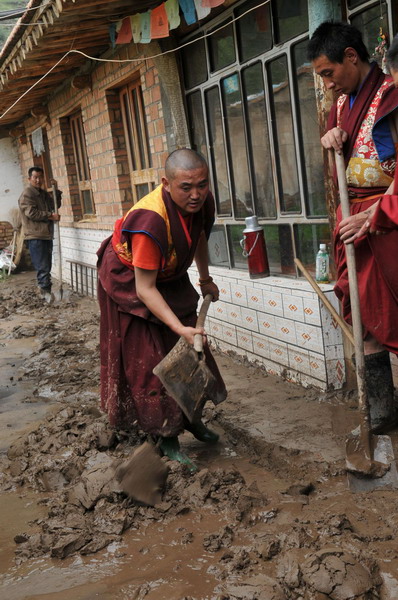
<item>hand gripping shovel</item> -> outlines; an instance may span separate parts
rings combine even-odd
[[[173,348],[153,370],[154,374],[159,378],[169,394],[172,396],[191,423],[200,421],[204,404],[207,400],[211,400],[216,405],[225,399],[225,395],[217,391],[217,381],[206,364],[203,349],[203,335],[197,334],[194,338],[194,346],[189,344],[181,337]],[[203,327],[209,306],[213,296],[209,294],[204,298],[195,327]]]
[[[389,436],[377,436],[372,434],[370,428],[370,415],[365,383],[365,366],[362,327],[355,260],[355,250],[354,243],[345,245],[353,326],[353,332],[355,345],[356,371],[358,391],[358,405],[360,417],[360,426],[348,435],[346,443],[346,466],[348,473],[349,488],[353,491],[370,491],[376,488],[385,487],[398,487],[398,476],[396,468],[391,440]],[[335,158],[343,219],[350,216],[350,209],[346,179],[344,157],[335,152]]]

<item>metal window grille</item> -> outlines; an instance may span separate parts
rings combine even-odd
[[[70,279],[72,290],[83,295],[94,297],[97,295],[97,271],[96,267],[81,262],[73,261],[68,261],[70,266]]]

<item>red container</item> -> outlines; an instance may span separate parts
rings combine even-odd
[[[243,250],[243,256],[247,257],[248,263],[249,274],[252,279],[270,276],[270,273],[268,259],[266,250],[264,234],[263,228],[259,225],[256,216],[254,216],[245,218],[246,226],[243,232],[244,238],[241,242],[241,246]]]

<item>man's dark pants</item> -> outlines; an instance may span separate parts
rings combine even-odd
[[[51,274],[52,260],[53,240],[46,240],[34,239],[32,240],[27,240],[29,250],[33,266],[37,273],[37,281],[39,286],[43,292],[51,292]]]

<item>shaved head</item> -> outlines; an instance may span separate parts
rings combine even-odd
[[[165,166],[165,171],[166,179],[170,181],[175,178],[177,171],[191,171],[199,169],[208,168],[206,160],[197,152],[188,148],[183,148],[173,151],[167,158]]]

